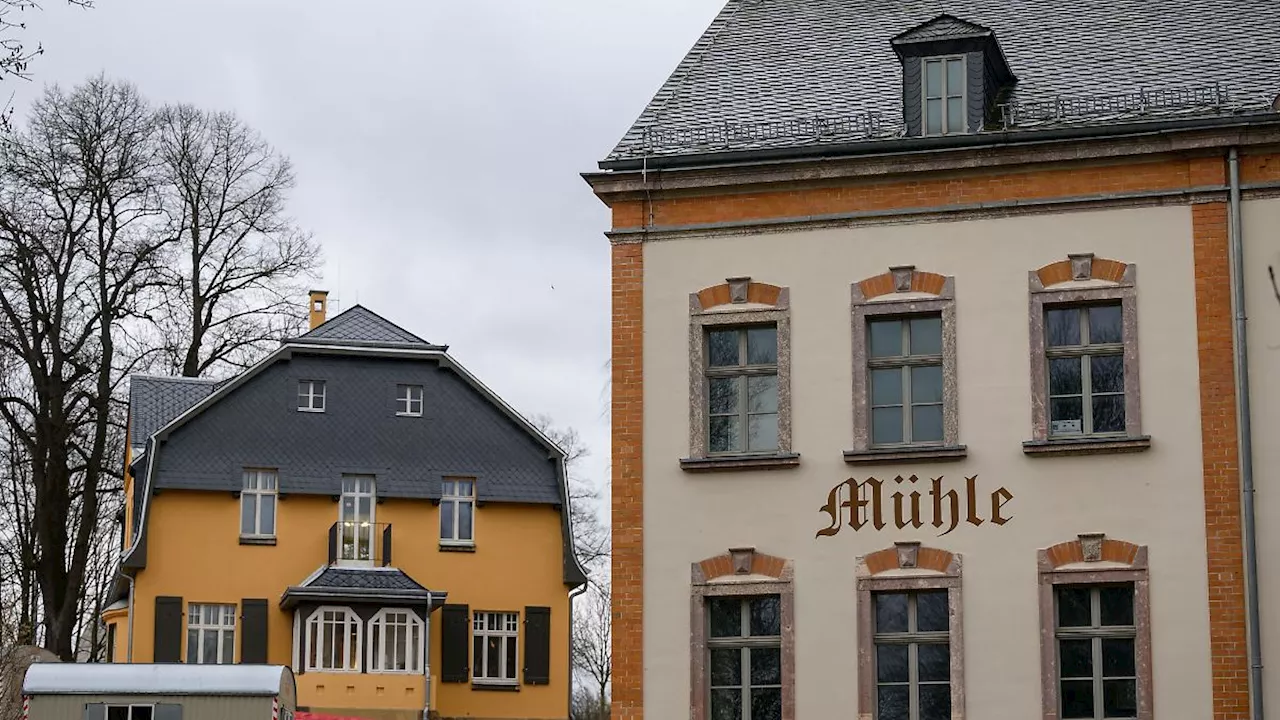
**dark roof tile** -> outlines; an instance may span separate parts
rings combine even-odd
[[[395,568],[345,568],[329,566],[319,575],[303,586],[309,588],[369,589],[377,590],[428,590],[402,570]]]
[[[294,340],[294,342],[317,342],[346,344],[409,345],[434,347],[428,342],[362,306],[356,305],[327,321],[309,332]]]
[[[220,383],[214,380],[180,377],[159,377],[144,375],[133,375],[130,379],[129,402],[129,422],[130,444],[135,447],[143,447],[150,436],[187,410],[214,392]]]

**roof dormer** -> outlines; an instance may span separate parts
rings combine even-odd
[[[893,38],[891,43],[903,67],[903,110],[907,134],[911,136],[933,136],[975,133],[981,131],[989,114],[993,113],[999,94],[1017,81],[991,29],[944,13]]]

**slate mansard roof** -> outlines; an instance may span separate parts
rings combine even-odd
[[[197,378],[134,375],[130,379],[129,402],[129,424],[130,444],[135,448],[143,447],[151,435],[216,390],[219,381]]]
[[[992,30],[1018,82],[1004,101],[1024,109],[1016,124],[1000,130],[1073,123],[1108,124],[1150,118],[1160,110],[1133,111],[1136,94],[1144,92],[1178,116],[1269,110],[1280,90],[1280,2],[1273,0],[1059,0],[1055,2],[980,0],[730,0],[601,166],[631,168],[633,159],[900,137],[903,112],[902,67],[890,41],[945,14],[954,17],[917,33],[945,36],[975,25]],[[1060,100],[1084,102],[1063,115],[1050,116]]]

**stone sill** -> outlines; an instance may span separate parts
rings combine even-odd
[[[472,553],[476,552],[476,548],[474,544],[451,544],[441,543],[438,548],[442,552],[451,552]]]
[[[748,470],[773,470],[794,468],[800,466],[800,456],[797,452],[772,455],[733,455],[702,458],[685,458],[680,460],[680,468],[687,472],[722,472]]]
[[[521,687],[517,684],[485,683],[472,681],[472,690],[483,691],[512,692],[519,692]]]
[[[1024,454],[1031,456],[1112,454],[1142,452],[1151,448],[1151,436],[1138,436],[1136,437],[1109,437],[1056,439],[1041,441],[1027,441],[1023,443]]]
[[[273,546],[277,545],[277,539],[274,537],[239,537],[239,545],[268,546]]]
[[[945,462],[961,460],[967,458],[967,447],[963,445],[954,446],[938,446],[883,448],[876,448],[865,450],[844,450],[844,459],[847,464],[857,465],[912,461],[919,462]]]

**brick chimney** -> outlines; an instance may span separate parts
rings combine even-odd
[[[310,329],[313,330],[326,321],[327,307],[327,299],[328,291],[322,290],[311,290],[309,294],[310,299],[309,304],[309,311]]]

